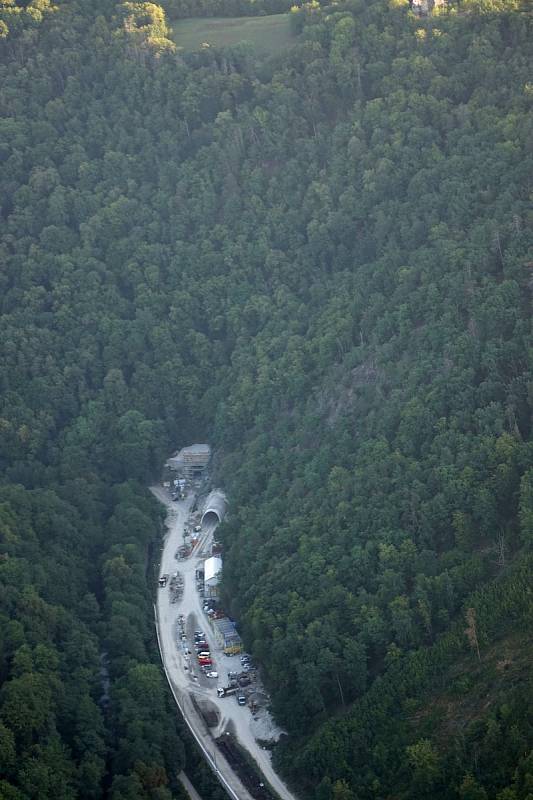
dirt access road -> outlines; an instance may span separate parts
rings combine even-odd
[[[168,587],[158,591],[156,612],[159,642],[164,666],[172,691],[186,721],[202,749],[206,758],[231,796],[240,800],[253,800],[251,795],[217,747],[214,739],[231,732],[252,757],[271,788],[283,800],[297,800],[272,768],[270,752],[262,748],[255,738],[252,729],[253,719],[249,708],[238,705],[235,697],[218,698],[216,690],[217,685],[227,685],[228,671],[240,669],[239,657],[225,657],[216,641],[202,607],[203,602],[196,589],[195,572],[209,555],[215,526],[204,527],[192,556],[182,562],[175,559],[176,552],[183,543],[184,528],[194,501],[192,494],[183,501],[174,502],[161,486],[153,486],[150,491],[167,507],[167,532],[161,557],[161,574],[172,574],[179,570],[184,582],[182,598],[172,604]],[[178,631],[178,618],[184,616],[188,634],[196,628],[204,631],[219,674],[218,679],[209,679],[199,672],[194,655],[189,656],[190,642],[181,641]],[[198,707],[219,713],[219,724],[209,730]]]

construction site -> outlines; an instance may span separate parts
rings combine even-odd
[[[250,656],[243,652],[243,644],[235,623],[225,612],[220,595],[220,583],[223,571],[223,549],[214,532],[226,515],[228,506],[224,491],[216,489],[198,499],[201,484],[205,485],[209,446],[195,445],[178,451],[167,463],[163,482],[151,490],[166,507],[168,531],[162,553],[156,611],[158,636],[165,672],[177,703],[191,731],[202,748],[206,759],[229,794],[237,800],[270,800],[274,798],[295,800],[272,766],[270,752],[263,746],[268,740],[275,741],[281,733],[268,713],[269,699],[262,685],[257,667]],[[194,459],[197,470],[189,471]],[[174,568],[179,561],[179,572]]]
[[[211,450],[209,445],[205,444],[194,444],[183,448],[171,456],[166,462],[165,467],[180,477],[192,484],[202,478],[211,458]]]

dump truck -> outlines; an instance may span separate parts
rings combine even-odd
[[[232,695],[240,691],[238,686],[232,686],[222,687],[218,686],[217,689],[217,695],[221,698]]]

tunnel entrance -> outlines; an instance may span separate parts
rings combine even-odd
[[[202,525],[205,523],[211,525],[215,525],[221,523],[225,515],[227,508],[227,503],[225,495],[221,489],[215,489],[208,496],[204,507],[204,511],[202,517]]]
[[[204,523],[207,525],[220,524],[221,520],[219,515],[216,511],[208,509],[203,515],[201,521],[203,527]]]

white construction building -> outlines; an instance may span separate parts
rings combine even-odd
[[[204,561],[204,585],[205,597],[216,597],[218,594],[218,583],[219,585],[222,569],[222,558],[218,556],[212,556]]]

